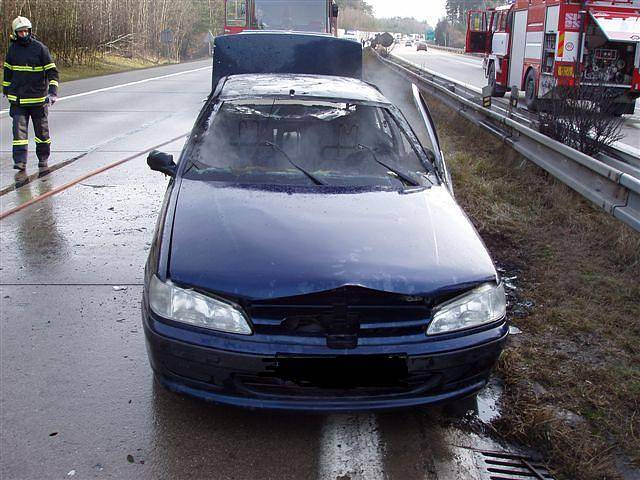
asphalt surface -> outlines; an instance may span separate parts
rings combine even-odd
[[[415,47],[408,47],[400,45],[396,45],[391,53],[422,68],[427,69],[481,90],[487,84],[482,65],[482,58],[466,55],[457,54],[431,48],[426,51],[416,51]],[[637,150],[636,154],[640,153],[640,100],[636,100],[635,114],[624,116],[624,122],[621,133],[624,138],[619,142]]]
[[[167,180],[164,176],[148,169],[143,155],[78,183],[0,220],[0,479],[118,478],[155,479],[403,479],[488,479],[480,450],[510,449],[469,429],[496,414],[497,387],[485,391],[479,400],[478,415],[456,427],[440,408],[416,409],[385,414],[349,414],[317,416],[275,414],[218,407],[169,393],[155,384],[147,361],[140,315],[143,268]],[[55,161],[62,162],[83,155],[65,166],[0,196],[0,210],[4,212],[54,190],[90,172],[188,132],[210,88],[210,70],[203,62],[75,82],[62,87],[64,92],[81,93],[192,69],[196,71],[62,100],[50,111]],[[0,165],[4,185],[14,180],[8,161],[8,118],[4,116],[1,121],[3,159]],[[397,79],[380,77],[382,88],[401,103],[408,98],[408,86]],[[178,155],[185,138],[165,144],[162,150]],[[38,173],[32,161],[28,173]]]

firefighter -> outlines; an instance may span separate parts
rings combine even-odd
[[[20,16],[13,20],[11,43],[4,61],[4,77],[1,90],[10,102],[10,115],[13,120],[13,140],[12,145],[14,168],[22,172],[26,169],[28,146],[28,122],[31,118],[35,134],[36,153],[38,160],[38,167],[43,168],[47,167],[51,142],[48,125],[48,107],[56,102],[58,89],[58,72],[47,47],[33,36],[31,23],[27,18]]]

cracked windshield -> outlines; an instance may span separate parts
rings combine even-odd
[[[262,99],[225,102],[213,116],[210,124],[197,144],[187,173],[188,177],[232,182],[310,185],[402,187],[429,184],[425,176],[432,170],[424,151],[414,140],[413,133],[405,131],[388,109],[356,103],[348,103],[270,99]]]

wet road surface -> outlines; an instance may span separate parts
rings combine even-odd
[[[75,158],[82,158],[87,163],[86,155],[103,152],[110,160],[122,153],[141,150],[143,145],[151,146],[166,138],[165,131],[174,131],[177,122],[182,122],[182,133],[186,133],[191,127],[204,99],[210,91],[210,60],[195,62],[92,78],[61,84],[61,98],[50,110],[49,120],[51,141],[50,167]],[[6,99],[2,99],[4,103],[0,104],[0,191],[14,183],[11,154],[11,119],[7,111]],[[30,125],[29,137],[30,141],[27,173],[37,172],[35,152],[34,133]]]
[[[214,406],[169,393],[154,383],[146,355],[140,314],[143,268],[167,180],[164,176],[148,169],[143,156],[92,177],[0,220],[0,404],[1,479],[113,478],[160,479],[403,479],[488,479],[479,449],[498,450],[506,448],[489,439],[452,425],[440,408],[418,409],[380,414],[301,415],[246,411]],[[133,86],[131,90],[102,92],[60,104],[76,113],[60,113],[56,142],[75,152],[100,144],[79,160],[0,197],[2,212],[50,191],[95,168],[133,154],[188,131],[209,88],[210,69],[185,74],[189,87],[176,85],[176,76]],[[495,413],[494,398],[489,390],[480,401],[487,416]],[[83,130],[74,141],[63,125],[62,117]],[[162,148],[177,156],[185,139],[181,139]],[[182,90],[181,101],[171,100],[168,92]],[[143,120],[129,110],[149,108]],[[95,109],[108,107],[110,114],[94,115]],[[393,97],[404,98],[396,88]]]

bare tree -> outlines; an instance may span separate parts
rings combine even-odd
[[[224,14],[223,0],[0,0],[0,55],[4,54],[8,47],[11,20],[19,15],[28,16],[34,27],[34,33],[48,45],[59,64],[89,64],[106,53],[132,57],[158,58],[165,57],[178,61],[196,50],[197,38],[203,38],[209,30],[215,33],[222,33]],[[162,44],[160,35],[163,30],[172,30],[173,42],[167,46]]]
[[[550,98],[544,100],[542,109],[539,114],[540,130],[544,134],[586,154],[592,155],[600,151],[605,147],[623,138],[621,131],[623,119],[616,115],[616,105],[613,101],[613,92],[603,84],[585,85],[575,81],[575,85],[556,87],[553,91]]]

